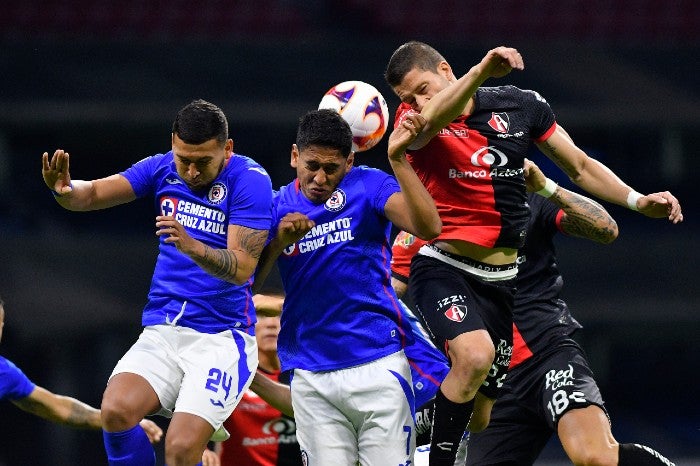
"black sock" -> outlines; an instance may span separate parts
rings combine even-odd
[[[436,393],[435,400],[434,415],[429,458],[430,466],[453,466],[459,444],[473,410],[474,401],[473,399],[465,403],[456,403],[451,401],[446,398],[440,389]]]
[[[675,466],[675,464],[654,450],[646,446],[637,444],[628,444],[619,444],[618,466],[658,466],[662,465],[667,466]]]

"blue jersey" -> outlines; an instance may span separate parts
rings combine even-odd
[[[286,295],[281,319],[282,325],[278,341],[278,349],[283,371],[298,368],[313,371],[335,370],[363,364],[397,352],[412,342],[412,335],[390,282],[391,224],[384,214],[384,207],[389,197],[401,189],[394,178],[378,169],[360,166],[350,169],[327,202],[313,204],[301,193],[297,180],[282,188],[274,197],[273,226],[287,213],[300,212],[312,219],[316,226],[300,240],[286,249],[279,257],[278,264]]]
[[[25,398],[31,394],[35,387],[35,384],[29,380],[23,372],[14,364],[0,355],[0,400],[16,400]]]
[[[401,300],[402,310],[411,327],[415,342],[405,348],[405,353],[410,365],[415,399],[415,406],[417,410],[433,399],[440,385],[449,371],[449,364],[446,356],[439,350],[435,346],[418,319],[408,307]]]
[[[157,215],[171,215],[184,226],[189,235],[213,248],[222,249],[227,247],[227,226],[233,224],[260,230],[270,230],[272,210],[272,188],[269,176],[261,166],[248,157],[233,154],[208,190],[192,191],[177,174],[172,152],[143,159],[121,173],[130,183],[138,197],[154,195]],[[255,318],[251,289],[252,280],[242,285],[236,285],[212,276],[174,246],[164,242],[165,237],[160,237],[159,251],[146,306],[143,312],[142,322],[144,326],[173,323],[207,333],[216,333],[235,328],[253,334]]]

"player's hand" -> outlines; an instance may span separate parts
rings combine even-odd
[[[255,294],[252,297],[253,303],[256,310],[256,314],[263,316],[277,317],[281,315],[284,299],[282,296]]]
[[[524,164],[524,174],[526,186],[527,191],[532,192],[536,192],[544,188],[547,179],[543,172],[539,168],[536,164],[528,159],[525,159]]]
[[[645,195],[638,199],[637,206],[639,212],[649,217],[656,218],[662,218],[667,217],[669,221],[675,224],[683,221],[683,216],[681,207],[679,201],[669,191],[664,191]]]
[[[419,133],[423,130],[427,122],[425,118],[418,113],[411,111],[404,115],[402,120],[392,132],[389,137],[388,142],[388,156],[390,161],[402,161],[405,157],[405,151],[416,138]]]
[[[71,180],[69,172],[69,153],[57,148],[50,160],[48,152],[44,152],[42,156],[42,175],[45,182],[48,187],[62,196],[71,192],[72,190]]]
[[[158,425],[152,421],[147,419],[142,419],[139,423],[149,439],[150,443],[154,444],[158,442],[162,439],[163,433],[162,429]]]
[[[201,461],[202,466],[220,466],[221,464],[220,459],[218,454],[211,450],[205,449],[202,455],[202,463]]]
[[[191,237],[186,231],[183,225],[176,220],[171,216],[157,216],[156,219],[156,236],[165,236],[164,243],[173,243],[178,250],[188,255],[194,253],[196,246],[199,242]]]
[[[307,215],[297,212],[293,212],[285,215],[279,222],[277,236],[278,240],[287,245],[291,244],[299,240],[315,226],[315,224]]]
[[[482,60],[479,65],[482,73],[489,77],[499,78],[504,76],[514,69],[524,70],[524,62],[520,53],[514,48],[502,46],[490,50]]]

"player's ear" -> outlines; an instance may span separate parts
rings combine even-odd
[[[225,151],[227,155],[228,156],[229,156],[233,153],[234,143],[232,139],[228,139],[226,142],[225,147]]]
[[[354,159],[355,153],[354,151],[351,151],[347,158],[346,163],[346,169],[350,169],[352,167],[354,163]]]
[[[437,67],[437,73],[449,80],[450,80],[454,79],[454,75],[452,70],[451,67],[447,61],[443,60],[444,61],[440,61]]]
[[[297,168],[298,164],[299,152],[298,148],[296,144],[292,144],[290,164],[292,168]]]

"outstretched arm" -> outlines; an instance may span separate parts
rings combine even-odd
[[[100,410],[69,396],[57,395],[37,385],[30,395],[24,398],[12,401],[16,406],[25,411],[53,422],[75,428],[98,430],[102,429]],[[161,428],[151,421],[144,419],[139,423],[152,443],[157,443],[162,437],[163,433]]]
[[[49,155],[46,151],[42,157],[42,175],[46,185],[52,191],[57,202],[64,208],[74,211],[87,211],[103,209],[132,201],[137,198],[128,180],[121,175],[117,174],[104,178],[90,181],[80,180],[72,180],[69,171],[69,153],[59,149],[54,152],[53,156],[49,159]]]
[[[568,134],[561,126],[557,126],[553,134],[545,141],[537,144],[541,151],[560,167],[572,181],[585,190],[600,199],[635,210],[649,217],[656,218],[667,218],[674,224],[683,221],[683,215],[679,201],[668,191],[642,195],[623,182],[618,176],[602,163],[590,157],[576,145]]]
[[[249,388],[270,405],[281,412],[288,416],[292,417],[294,416],[291,399],[291,391],[289,386],[272,380],[257,371]]]
[[[618,237],[618,227],[615,221],[603,206],[587,197],[571,191],[557,185],[543,174],[537,165],[527,159],[524,165],[527,189],[545,197],[557,205],[564,211],[564,215],[561,219],[561,228],[568,235],[580,237],[605,244],[611,243]]]

